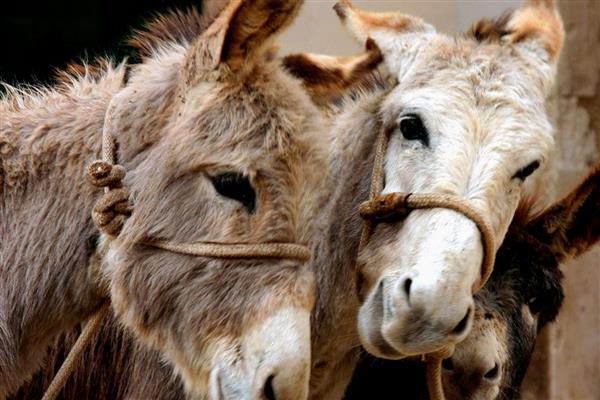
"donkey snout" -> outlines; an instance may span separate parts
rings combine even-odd
[[[450,344],[455,344],[464,339],[471,329],[474,313],[474,307],[472,295],[467,289],[462,296],[442,290],[432,290],[424,278],[403,276],[401,277],[383,277],[362,306],[359,312],[359,331],[365,347],[376,356],[386,355],[389,359],[393,349],[396,354],[407,356],[432,352]]]
[[[499,385],[502,379],[503,369],[502,364],[498,358],[489,358],[485,353],[477,356],[466,359],[463,357],[452,357],[444,360],[442,364],[443,368],[444,383],[451,398],[474,398],[486,400],[490,400],[495,399],[499,391]]]
[[[486,400],[495,399],[498,395],[503,377],[504,369],[506,338],[500,322],[493,320],[487,320],[478,309],[472,333],[462,342],[457,345],[454,354],[442,362],[443,370],[444,385],[450,399],[457,399],[472,398]]]

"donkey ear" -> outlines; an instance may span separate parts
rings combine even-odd
[[[564,41],[564,29],[562,21],[555,4],[555,0],[526,0],[522,7],[494,21],[488,20],[482,20],[473,25],[469,33],[480,41],[488,39],[499,39],[503,41],[520,47],[531,56],[539,59],[543,62],[554,66],[558,61]]]
[[[600,239],[600,164],[571,194],[534,219],[527,227],[528,231],[540,240],[550,246],[560,260],[576,256],[586,251]]]
[[[234,70],[248,64],[252,59],[261,55],[262,50],[269,49],[270,39],[290,24],[297,14],[302,4],[302,0],[232,0],[199,38],[191,50],[190,61],[187,67],[195,70],[210,71],[215,69],[222,64],[226,64]]]
[[[360,81],[377,67],[383,58],[380,50],[372,39],[368,39],[366,43],[366,52],[357,56],[341,57],[303,53],[289,55],[283,58],[282,62],[284,67],[293,75],[301,80],[316,104],[326,104],[343,95],[345,91]]]
[[[402,70],[404,54],[398,54],[418,48],[420,44],[418,38],[425,38],[422,34],[434,33],[436,28],[419,18],[396,12],[369,12],[358,9],[348,0],[341,0],[335,5],[334,9],[345,26],[358,41],[363,43],[370,37],[382,51],[385,63],[392,72],[397,73]],[[417,36],[410,34],[421,34]]]

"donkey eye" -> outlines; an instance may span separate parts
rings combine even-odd
[[[536,315],[540,313],[542,304],[541,303],[538,299],[537,297],[532,297],[527,303],[528,308],[529,306],[530,312],[534,315]]]
[[[217,192],[221,195],[239,202],[251,213],[255,210],[256,194],[247,177],[242,174],[234,172],[228,172],[211,177],[212,184]]]
[[[514,174],[513,179],[517,178],[523,181],[537,170],[540,166],[540,162],[536,160],[525,167],[520,169]]]
[[[429,143],[429,138],[428,133],[420,117],[414,114],[411,114],[404,117],[400,122],[399,127],[402,134],[405,139],[410,140],[418,140],[422,142],[426,147]]]

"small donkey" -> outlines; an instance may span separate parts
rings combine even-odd
[[[308,243],[328,184],[325,137],[319,111],[299,83],[273,61],[271,39],[293,20],[302,2],[286,0],[234,0],[205,19],[196,13],[181,15],[178,21],[158,19],[151,30],[138,36],[135,42],[145,55],[143,63],[131,67],[106,65],[97,72],[86,66],[63,75],[63,83],[51,89],[19,90],[11,87],[0,103],[0,399],[15,391],[40,367],[47,349],[61,332],[70,330],[97,310],[107,297],[102,288],[108,286],[113,309],[119,321],[140,340],[163,353],[183,379],[187,392],[204,397],[210,392],[221,398],[254,398],[270,392],[282,399],[301,399],[307,396],[310,365],[310,312],[315,299],[314,276],[305,263],[284,259],[221,259],[177,254],[141,244],[147,237],[182,242],[258,243],[271,242]],[[93,204],[101,194],[84,179],[85,167],[99,155],[104,121],[110,108],[110,125],[118,145],[118,160],[128,172],[123,183],[130,189],[133,211],[117,237],[103,236],[101,248],[90,216]],[[87,266],[100,266],[101,275]]]
[[[475,297],[476,307],[474,326],[468,337],[457,345],[454,355],[443,362],[443,374],[444,390],[449,400],[486,400],[519,398],[520,386],[528,366],[538,333],[547,324],[557,317],[563,298],[559,264],[588,250],[600,239],[600,166],[567,197],[536,217],[528,220],[523,212],[518,215],[498,253],[493,274],[487,284]],[[416,360],[386,361],[367,356],[360,362],[345,399],[397,399],[399,394],[398,388],[402,387],[402,397],[408,399],[427,399],[427,391],[424,380],[424,366]]]

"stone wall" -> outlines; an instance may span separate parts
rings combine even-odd
[[[524,399],[557,400],[600,400],[600,248],[584,256],[564,266],[566,298],[557,322],[547,328],[539,339],[535,355],[524,386]],[[573,188],[600,159],[600,0],[561,0],[560,6],[567,33],[565,47],[559,70],[559,77],[553,98],[549,106],[554,117],[557,131],[558,156],[556,166],[558,174],[557,196],[561,197]]]

